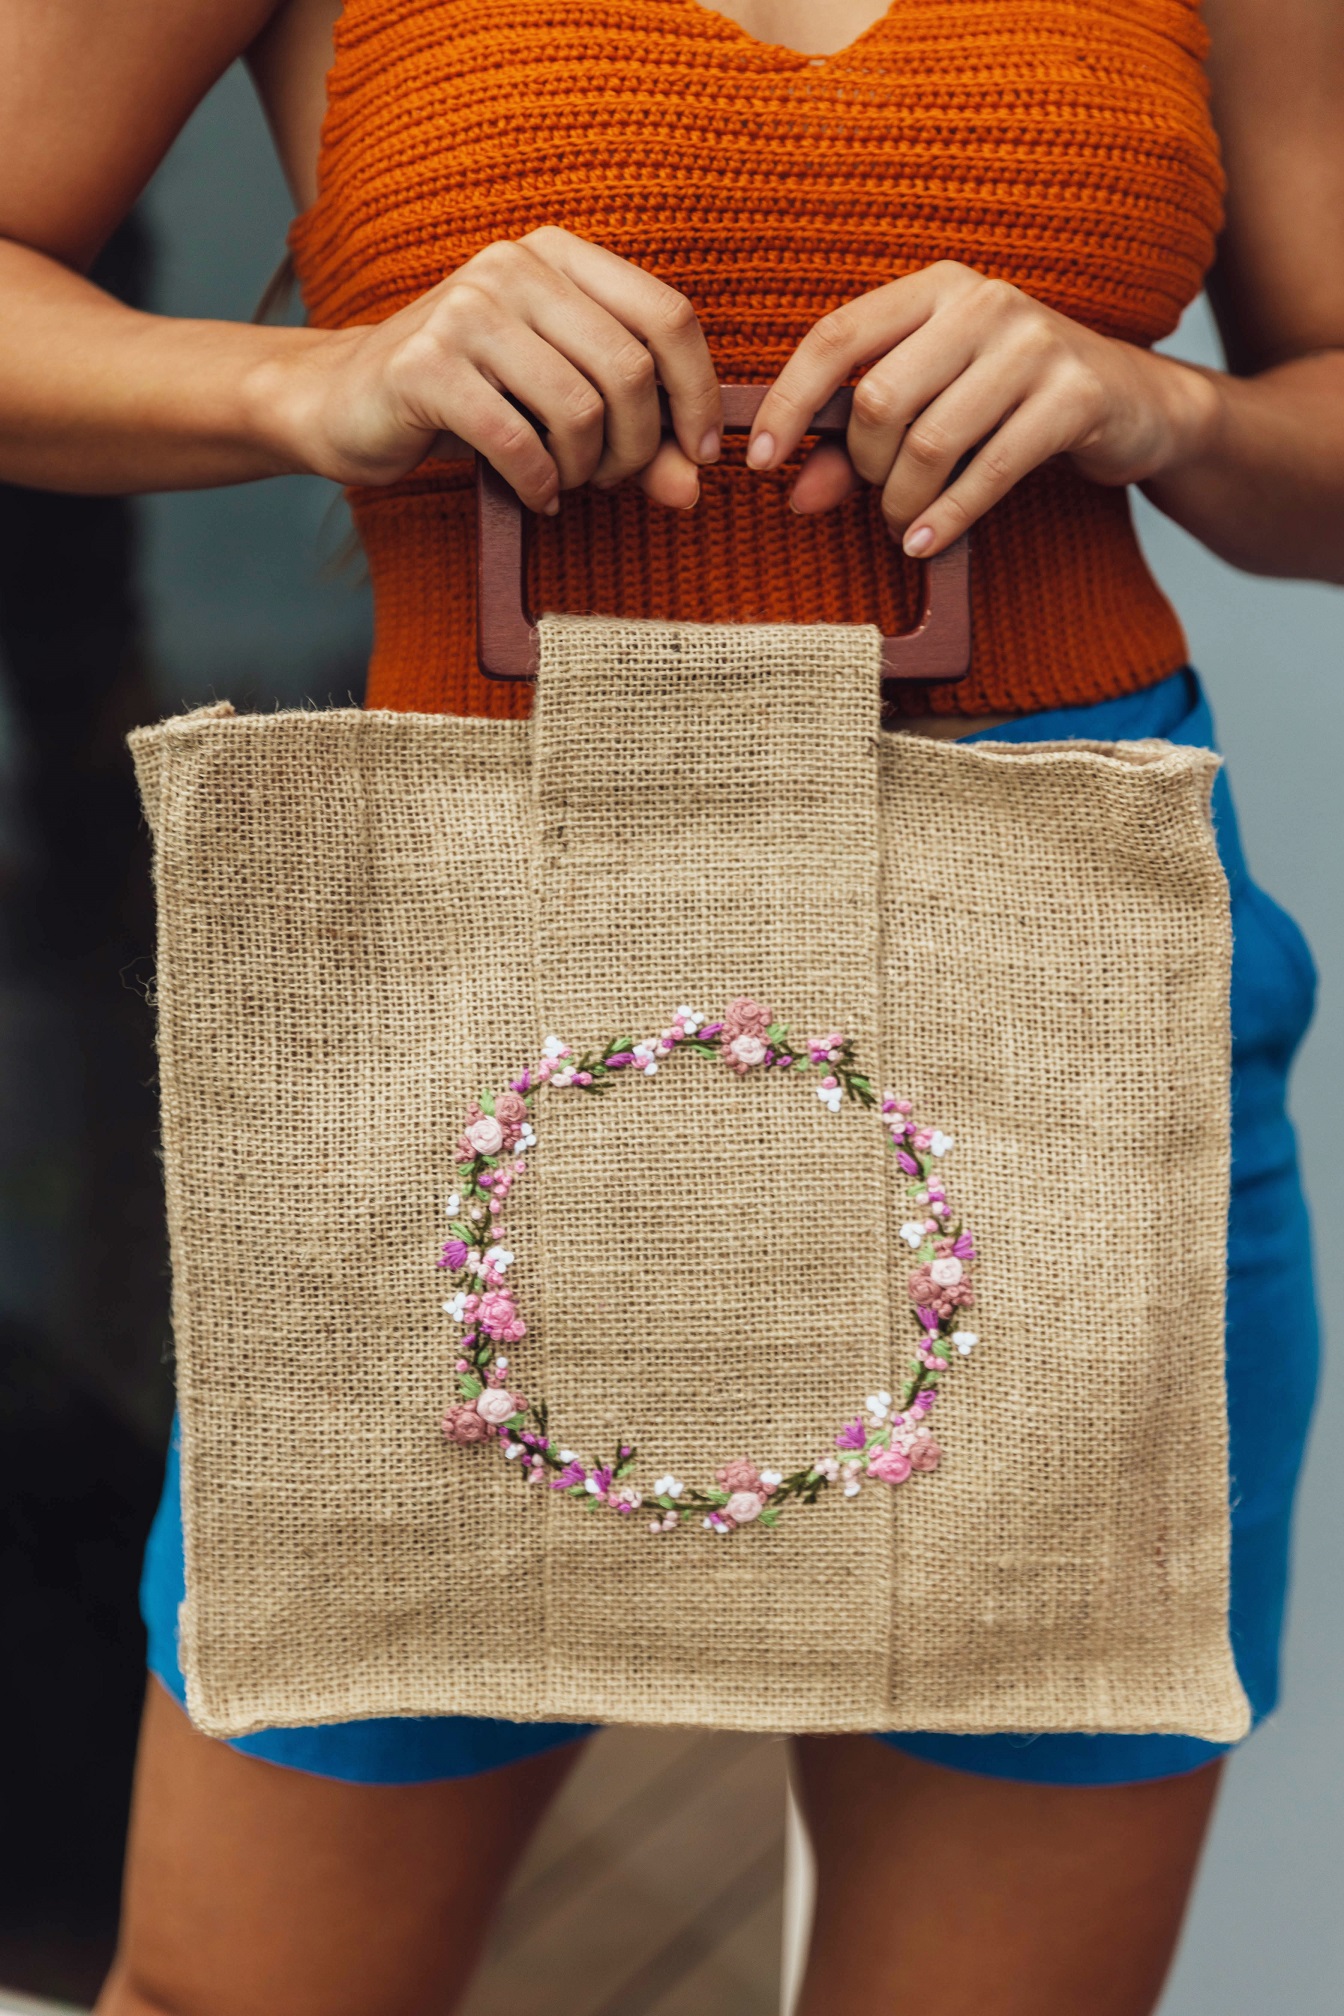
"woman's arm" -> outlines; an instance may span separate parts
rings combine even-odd
[[[1102,485],[1139,483],[1158,506],[1221,556],[1249,571],[1344,582],[1344,33],[1339,0],[1205,0],[1213,39],[1214,108],[1230,177],[1228,215],[1210,288],[1232,368],[1227,373],[1204,370],[1095,333],[1012,288],[949,261],[924,269],[847,303],[820,321],[794,352],[758,413],[747,458],[755,468],[772,469],[799,444],[807,417],[861,365],[846,448],[824,443],[812,451],[793,488],[796,509],[827,510],[862,481],[880,487],[887,521],[908,552],[926,557],[942,550],[1030,471],[1057,454]]]
[[[295,8],[248,0],[0,0],[0,479],[67,490],[124,492],[233,483],[290,471],[311,471],[349,484],[390,482],[432,454],[479,447],[533,509],[554,510],[559,489],[633,475],[658,502],[687,507],[698,493],[697,464],[716,459],[720,418],[718,383],[691,303],[641,268],[555,228],[483,250],[417,301],[380,324],[335,332],[168,319],[128,309],[92,285],[81,272],[141,190],[192,108],[235,56],[252,47],[292,186],[311,188],[300,130],[315,144],[314,85],[284,62]],[[656,378],[669,392],[677,439],[661,443]],[[333,12],[329,0],[297,0],[305,27]],[[539,415],[535,429],[512,400]]]
[[[1251,572],[1344,581],[1344,8],[1335,0],[1205,0],[1204,11],[1213,39],[1209,66],[1214,112],[1228,177],[1227,222],[1208,287],[1231,372],[1206,374],[1217,395],[1200,436],[1188,453],[1144,482],[1144,490],[1161,509],[1226,560]]]

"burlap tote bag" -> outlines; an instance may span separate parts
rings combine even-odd
[[[453,1713],[791,1730],[1178,1731],[1230,1741],[1249,1719],[1229,1648],[1223,1306],[1228,1164],[1228,897],[1208,819],[1214,756],[1164,745],[961,746],[879,731],[883,639],[870,627],[702,626],[551,616],[538,625],[538,702],[530,723],[368,712],[186,715],[132,737],[157,862],[159,1039],[183,1454],[187,1592],[180,1633],[191,1716],[214,1735],[362,1717]]]

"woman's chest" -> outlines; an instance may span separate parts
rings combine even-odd
[[[897,0],[877,21],[863,0],[856,37],[822,60],[758,37],[818,8],[807,0],[761,0],[752,31],[692,0],[349,0],[338,32],[317,202],[296,229],[295,248],[312,314],[325,323],[376,319],[414,298],[490,241],[557,223],[653,270],[692,297],[725,371],[768,370],[825,309],[914,268],[949,257],[1002,276],[1088,324],[1142,342],[1170,328],[1201,282],[1220,217],[1221,179],[1201,66],[1204,35],[1190,0]]]

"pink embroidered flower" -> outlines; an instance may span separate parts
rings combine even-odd
[[[867,1474],[872,1478],[894,1485],[904,1482],[910,1476],[913,1466],[911,1458],[897,1447],[875,1449],[870,1457],[867,1466]]]
[[[728,1005],[723,1018],[722,1033],[725,1046],[744,1035],[754,1036],[764,1042],[772,1017],[769,1009],[751,997],[738,997]]]
[[[724,1060],[740,1075],[764,1062],[768,1047],[763,1039],[751,1033],[742,1033],[724,1044]]]
[[[934,1283],[943,1288],[954,1288],[963,1278],[964,1270],[961,1260],[954,1255],[940,1256],[929,1263],[929,1274]]]
[[[522,1409],[521,1398],[501,1387],[487,1389],[476,1398],[475,1409],[480,1418],[491,1426],[501,1426]]]
[[[491,1115],[484,1115],[466,1128],[465,1137],[474,1154],[484,1156],[496,1155],[503,1145],[504,1131],[498,1119]]]
[[[746,1459],[736,1459],[716,1470],[716,1481],[730,1492],[762,1492],[767,1488],[762,1485],[758,1466]]]
[[[940,1320],[950,1318],[958,1308],[969,1307],[974,1304],[974,1292],[968,1279],[959,1278],[953,1283],[945,1284],[936,1279],[932,1270],[936,1262],[923,1264],[908,1276],[909,1295],[919,1310],[932,1310]]]
[[[527,1333],[526,1323],[518,1314],[511,1290],[501,1289],[488,1292],[481,1298],[480,1311],[481,1326],[488,1335],[502,1342],[519,1342]]]
[[[758,1517],[763,1507],[764,1500],[754,1491],[737,1491],[732,1493],[727,1503],[722,1509],[724,1515],[736,1525],[748,1523]]]
[[[478,1444],[488,1437],[490,1426],[471,1403],[460,1403],[449,1407],[442,1420],[442,1431],[447,1440],[458,1445]]]
[[[916,1432],[909,1454],[910,1466],[918,1472],[933,1472],[938,1466],[942,1454],[941,1447],[927,1428],[921,1428]]]

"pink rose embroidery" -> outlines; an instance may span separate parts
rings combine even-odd
[[[761,1038],[752,1034],[745,1033],[732,1039],[725,1047],[725,1061],[741,1074],[764,1061],[767,1046]]]
[[[475,1154],[483,1156],[491,1156],[497,1154],[503,1145],[503,1129],[496,1117],[486,1115],[466,1128],[465,1138]]]
[[[476,1411],[482,1420],[492,1426],[501,1426],[521,1410],[518,1397],[503,1388],[488,1388],[479,1395],[475,1402]]]
[[[908,1456],[913,1470],[927,1473],[935,1470],[940,1462],[942,1453],[940,1446],[927,1428],[918,1430]]]
[[[762,1509],[763,1501],[754,1491],[739,1491],[732,1494],[723,1510],[725,1515],[736,1525],[748,1523],[758,1517]]]
[[[471,1403],[460,1403],[449,1407],[442,1420],[442,1431],[448,1441],[463,1446],[481,1443],[488,1437],[488,1424]]]
[[[958,1308],[973,1306],[974,1295],[969,1279],[959,1278],[954,1284],[944,1285],[934,1276],[933,1267],[941,1263],[924,1263],[909,1275],[909,1294],[916,1307],[931,1309],[940,1320],[950,1318]],[[960,1273],[960,1262],[953,1262],[958,1268]]]
[[[962,1262],[953,1255],[936,1257],[929,1265],[929,1273],[934,1283],[943,1288],[952,1288],[962,1281],[964,1270]]]
[[[755,1464],[746,1459],[737,1459],[717,1469],[716,1481],[730,1492],[763,1492],[767,1488],[762,1485],[759,1470]]]
[[[875,1479],[894,1485],[904,1482],[910,1476],[913,1466],[910,1458],[896,1447],[874,1450],[867,1466],[867,1474]]]

